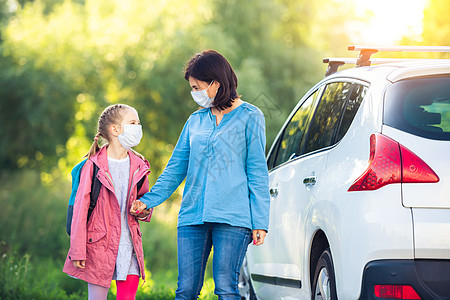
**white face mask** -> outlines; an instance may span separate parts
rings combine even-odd
[[[215,97],[211,98],[210,99],[207,93],[208,88],[212,85],[213,81],[211,81],[210,85],[205,90],[197,91],[191,91],[191,94],[195,102],[199,105],[205,108],[208,108],[213,106],[212,104]]]
[[[124,126],[124,132],[118,136],[119,141],[124,148],[128,150],[129,149],[138,145],[143,135],[142,130],[142,126],[140,125],[135,125],[127,124],[122,126],[123,128]]]

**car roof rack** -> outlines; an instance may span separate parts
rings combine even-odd
[[[360,51],[358,58],[324,58],[322,63],[328,63],[328,65],[325,76],[329,76],[337,71],[339,67],[345,64],[355,64],[355,67],[369,66],[372,64],[376,64],[391,63],[405,61],[412,61],[425,60],[423,59],[379,58],[375,59],[371,59],[371,55],[380,52],[450,52],[450,46],[384,46],[362,45],[349,45],[347,50],[354,51]],[[439,59],[425,59],[428,61],[437,60]]]

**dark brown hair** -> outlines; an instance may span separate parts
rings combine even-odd
[[[231,107],[234,99],[241,97],[237,93],[236,89],[238,84],[236,75],[228,61],[220,54],[213,50],[206,50],[193,56],[188,62],[185,69],[185,78],[187,81],[191,77],[204,82],[210,83],[215,80],[221,84],[214,99],[213,106],[221,110]]]

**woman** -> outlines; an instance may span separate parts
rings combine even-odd
[[[215,285],[215,294],[221,299],[240,299],[238,288],[238,275],[249,243],[253,240],[255,245],[262,245],[268,228],[270,199],[268,184],[268,172],[265,160],[265,123],[263,114],[258,108],[241,100],[236,91],[237,85],[237,77],[227,60],[216,51],[208,50],[196,55],[188,62],[185,72],[185,79],[190,82],[192,98],[203,108],[193,113],[186,122],[168,164],[149,193],[140,198],[131,209],[132,215],[156,206],[170,197],[186,177],[186,181],[178,221],[178,287],[176,291],[176,299],[197,299],[202,287],[206,263],[212,246],[214,247],[213,266],[213,274]]]

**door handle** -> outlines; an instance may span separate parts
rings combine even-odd
[[[274,197],[278,195],[278,187],[272,187],[274,188],[270,188],[270,195]]]
[[[315,185],[315,184],[317,181],[317,177],[315,176],[312,176],[304,178],[303,182],[306,186],[310,186]]]

